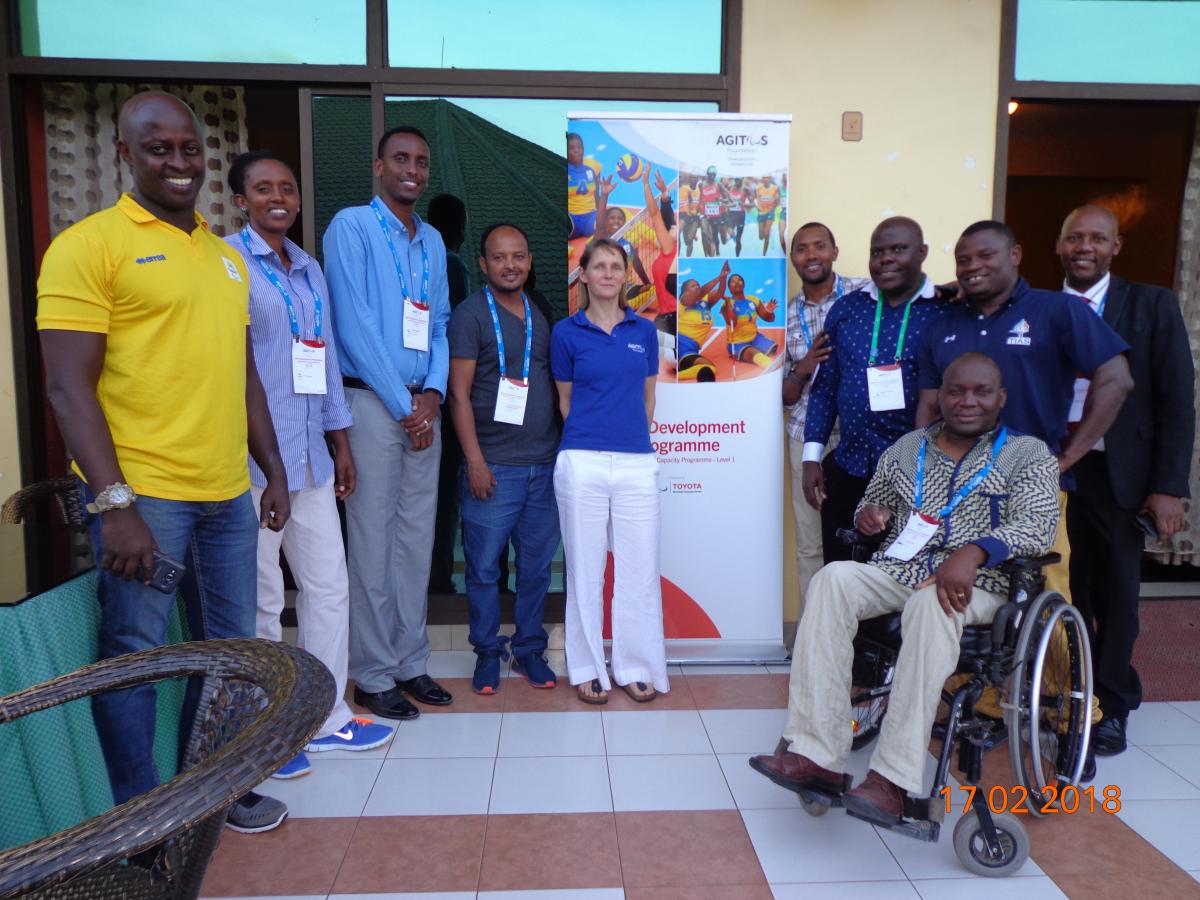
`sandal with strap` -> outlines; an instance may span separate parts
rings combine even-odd
[[[577,688],[577,693],[580,700],[585,703],[592,705],[603,705],[608,703],[608,694],[603,688],[598,679],[594,679],[588,684],[580,684]],[[585,692],[590,690],[590,694]]]
[[[657,696],[657,691],[643,682],[639,681],[620,686],[633,701],[640,703],[646,703],[654,700]]]

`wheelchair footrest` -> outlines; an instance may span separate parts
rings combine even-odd
[[[849,815],[869,822],[874,825],[926,842],[937,842],[940,831],[941,823],[932,819],[929,815],[931,801],[927,798],[918,798],[906,797],[900,821],[883,821],[879,817],[859,813],[851,805],[846,807]]]
[[[799,788],[796,792],[804,802],[832,808],[843,808],[843,794],[830,792],[819,789],[807,788]]]

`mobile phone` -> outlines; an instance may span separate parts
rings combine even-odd
[[[1159,534],[1155,524],[1153,516],[1147,512],[1141,512],[1135,518],[1135,525],[1154,541],[1159,540]]]
[[[164,594],[170,595],[175,593],[178,588],[186,569],[184,565],[168,557],[156,548],[153,552],[153,571],[149,580],[148,586]],[[134,577],[139,581],[146,581],[145,567],[139,564]]]

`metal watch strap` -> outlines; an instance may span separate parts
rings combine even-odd
[[[89,513],[98,514],[114,509],[126,509],[136,501],[136,494],[128,484],[116,482],[107,486],[96,494],[93,502],[87,504],[86,508]]]

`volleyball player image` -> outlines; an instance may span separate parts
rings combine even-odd
[[[578,133],[567,133],[567,205],[572,227],[567,240],[595,235],[597,185],[601,168],[599,162],[584,156],[584,142]]]
[[[636,311],[648,305],[654,298],[650,291],[652,284],[637,248],[627,238],[618,236],[629,219],[624,208],[616,206],[605,209],[606,192],[611,192],[611,187],[602,180],[599,205],[603,210],[602,218],[598,218],[596,237],[608,237],[617,242],[626,252],[627,260],[625,299],[628,305]],[[641,281],[634,281],[634,276]]]
[[[767,255],[775,218],[775,214],[780,202],[780,193],[779,186],[774,183],[772,176],[768,174],[763,177],[755,191],[755,204],[757,217],[759,237],[763,245],[762,256]]]
[[[678,301],[677,318],[677,377],[679,381],[714,382],[717,376],[716,365],[702,352],[713,328],[713,307],[723,298],[730,269],[729,264],[725,261],[717,277],[702,285],[695,278],[684,281]]]
[[[777,301],[773,299],[764,304],[760,299],[745,296],[745,281],[741,275],[733,274],[728,278],[729,295],[723,301],[722,312],[728,333],[727,351],[734,360],[754,363],[765,370],[773,363],[772,358],[778,348],[778,343],[759,332],[758,323],[759,318],[774,323]]]

